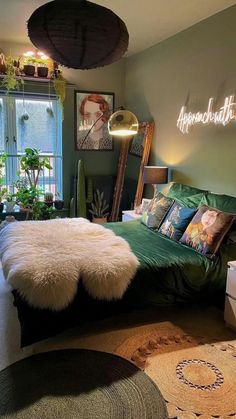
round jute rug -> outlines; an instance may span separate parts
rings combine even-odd
[[[16,418],[21,419],[105,419],[138,418],[162,419],[167,417],[165,402],[155,383],[144,373],[133,364],[116,355],[91,350],[75,349],[48,352],[36,355],[14,364],[0,372],[0,417],[10,419]]]
[[[160,336],[160,331],[153,330],[148,333],[136,335],[126,340],[117,348],[116,353],[130,360],[146,372],[158,386],[166,401],[169,418],[188,419],[212,419],[216,418],[225,419],[231,419],[236,418],[236,344],[220,343],[221,342],[210,344],[206,338],[190,336],[183,334]]]

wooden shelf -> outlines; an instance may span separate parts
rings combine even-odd
[[[54,81],[53,80],[53,79],[46,77],[41,77],[33,76],[35,77],[25,76],[16,76],[16,79],[19,80],[31,81],[40,82],[46,83]],[[2,73],[0,76],[0,79],[4,78],[4,76]]]

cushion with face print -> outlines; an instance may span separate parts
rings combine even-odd
[[[199,209],[186,229],[180,241],[180,242],[189,246],[200,252],[205,255],[210,257],[214,255],[217,251],[224,237],[230,228],[235,219],[235,214],[226,213],[210,207],[206,205],[202,205]]]
[[[163,194],[159,192],[150,202],[148,206],[143,213],[141,218],[141,222],[146,225],[150,228],[154,229],[158,229],[162,222],[167,212],[173,204],[175,200],[164,196]]]

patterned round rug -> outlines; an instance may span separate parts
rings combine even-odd
[[[167,418],[165,402],[155,383],[144,373],[134,365],[121,357],[103,352],[79,349],[72,349],[47,352],[20,361],[0,372],[0,417],[10,419],[64,419],[68,418],[93,419],[111,419],[130,418],[141,419],[145,418],[156,419],[163,419]]]
[[[190,336],[182,334],[160,336],[160,331],[153,330],[144,334],[138,334],[126,340],[117,348],[116,353],[130,360],[146,372],[158,386],[166,401],[169,418],[188,419],[212,419],[216,418],[223,419],[232,419],[236,417],[236,344],[220,343],[209,344],[206,338]]]

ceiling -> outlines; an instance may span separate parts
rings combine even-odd
[[[181,31],[206,18],[222,10],[235,4],[235,0],[147,0],[143,1],[139,0],[96,0],[96,3],[109,8],[120,16],[126,23],[130,36],[130,41],[128,55],[139,52]],[[0,41],[12,41],[22,43],[28,43],[26,22],[34,10],[41,5],[50,1],[44,0],[0,0]]]

